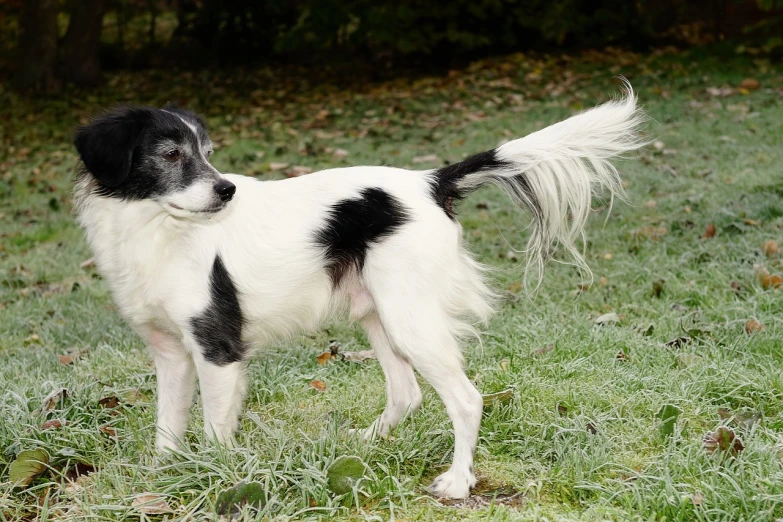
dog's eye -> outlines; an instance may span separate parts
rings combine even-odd
[[[173,149],[171,150],[166,152],[164,155],[168,160],[172,161],[176,161],[180,157],[180,153],[178,149]]]

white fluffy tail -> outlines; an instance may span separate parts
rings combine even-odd
[[[630,85],[626,80],[624,96],[519,139],[511,141],[495,149],[469,158],[462,162],[439,169],[434,176],[433,195],[452,217],[451,202],[488,183],[493,183],[503,188],[519,207],[529,210],[533,216],[533,231],[527,247],[528,269],[534,268],[540,282],[544,264],[557,248],[564,251],[572,263],[590,273],[582,254],[585,242],[584,230],[591,208],[593,190],[599,187],[608,189],[610,196],[626,199],[619,175],[610,159],[629,153],[645,145],[638,131],[646,118],[641,110],[636,107],[636,98]]]

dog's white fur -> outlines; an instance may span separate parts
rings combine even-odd
[[[89,177],[79,182],[76,192],[78,221],[85,230],[99,269],[108,282],[121,313],[151,347],[158,375],[157,449],[177,448],[184,435],[198,377],[207,434],[229,443],[237,423],[246,382],[241,361],[221,366],[206,361],[188,322],[206,308],[210,299],[209,280],[213,261],[219,252],[238,290],[245,320],[244,340],[257,348],[298,333],[313,330],[346,305],[352,319],[362,323],[386,377],[387,405],[380,417],[364,432],[365,437],[387,434],[405,415],[417,409],[423,400],[413,369],[431,384],[443,401],[456,432],[452,467],[437,479],[430,490],[441,497],[464,498],[475,483],[473,459],[482,411],[482,397],[463,371],[459,339],[491,315],[493,294],[482,279],[482,268],[462,246],[462,228],[431,197],[432,171],[414,171],[384,167],[356,167],[329,170],[293,179],[263,182],[239,175],[224,176],[237,186],[235,197],[225,209],[213,215],[175,214],[155,200],[128,201],[95,195]],[[604,186],[614,195],[623,195],[619,178],[608,158],[634,150],[640,145],[636,131],[642,118],[630,88],[627,96],[497,148],[497,156],[514,167],[470,174],[459,182],[464,190],[523,173],[541,213],[529,247],[533,265],[539,270],[553,246],[558,245],[584,266],[576,241],[583,235],[594,186]],[[366,187],[379,187],[405,204],[410,219],[395,232],[369,247],[363,269],[349,273],[336,288],[324,267],[324,253],[311,240],[323,224],[333,204],[358,195]],[[187,195],[179,193],[177,207],[189,208]],[[513,198],[531,197],[511,190]]]

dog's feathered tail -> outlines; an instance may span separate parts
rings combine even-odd
[[[437,201],[452,218],[452,200],[461,198],[485,184],[492,183],[503,188],[520,208],[530,211],[533,217],[533,231],[527,247],[528,269],[534,269],[540,282],[544,264],[557,247],[562,249],[576,266],[589,272],[580,248],[584,246],[584,228],[590,212],[593,188],[607,188],[611,196],[626,199],[619,175],[610,160],[646,145],[638,132],[646,117],[636,105],[636,98],[630,85],[626,81],[624,96],[574,116],[566,120],[434,172],[432,192]]]

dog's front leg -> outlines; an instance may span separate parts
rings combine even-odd
[[[150,334],[149,339],[156,367],[158,395],[157,401],[156,440],[156,450],[163,451],[170,449],[179,449],[187,427],[195,390],[196,371],[191,355],[185,350],[184,346],[169,335],[159,331],[155,331]]]
[[[232,445],[232,436],[236,430],[246,387],[246,382],[243,362],[239,361],[226,364],[216,364],[205,359],[201,353],[194,353],[199,382],[199,385],[204,414],[204,428],[207,438],[213,438],[222,443]]]

